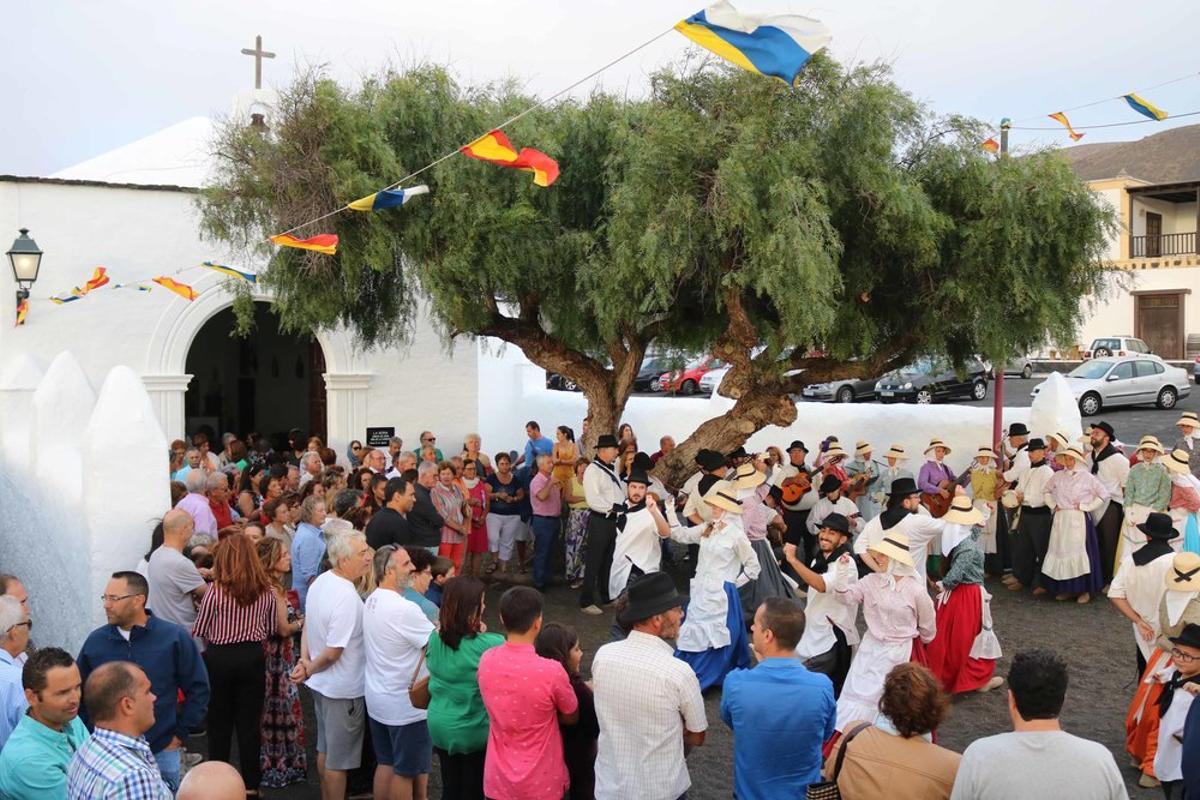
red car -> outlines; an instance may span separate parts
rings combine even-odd
[[[659,377],[657,390],[665,392],[678,393],[686,396],[694,394],[698,388],[702,377],[708,372],[725,366],[724,362],[711,355],[698,358],[686,365],[683,369],[665,372]]]

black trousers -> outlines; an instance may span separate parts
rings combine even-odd
[[[265,691],[265,657],[262,642],[246,642],[226,645],[209,645],[204,655],[209,678],[211,695],[208,712],[208,760],[229,762],[235,729],[237,734],[239,768],[248,789],[257,789],[260,781],[261,722]]]
[[[1053,517],[1047,508],[1036,509],[1028,507],[1021,507],[1017,529],[1012,542],[1012,571],[1017,580],[1025,586],[1033,586],[1040,585],[1041,566],[1048,549]]]
[[[809,511],[795,511],[784,508],[782,514],[785,524],[784,542],[796,545],[798,549],[797,556],[800,561],[807,563],[809,556],[813,551],[808,541],[809,537],[806,525]],[[797,582],[803,588],[806,584],[785,560],[781,565],[781,571]]]
[[[1116,553],[1121,534],[1124,517],[1122,504],[1112,501],[1095,527],[1098,541],[1104,586],[1110,584],[1114,575]]]
[[[807,669],[824,674],[829,677],[834,686],[835,699],[839,697],[850,667],[852,652],[844,633],[841,629],[834,625],[833,630],[836,641],[833,647],[825,653],[807,659],[804,663]]]
[[[587,552],[582,590],[580,596],[580,607],[603,604],[609,601],[608,592],[608,584],[616,538],[616,520],[594,512],[589,512],[587,524]]]
[[[483,791],[484,769],[486,751],[463,754],[451,754],[435,746],[434,751],[438,757],[442,781],[442,800],[484,800],[485,796]]]

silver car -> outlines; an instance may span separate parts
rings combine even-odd
[[[1098,414],[1102,408],[1143,404],[1154,404],[1161,409],[1172,409],[1180,399],[1190,394],[1190,377],[1186,370],[1165,364],[1157,355],[1136,354],[1119,357],[1103,357],[1086,361],[1065,375],[1083,416]],[[1037,384],[1030,394],[1036,398],[1044,384]]]

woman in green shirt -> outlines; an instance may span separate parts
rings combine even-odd
[[[428,728],[440,765],[442,777],[442,797],[448,800],[483,800],[483,774],[489,727],[488,716],[479,691],[477,669],[483,652],[504,642],[504,636],[487,632],[483,621],[485,585],[478,580],[468,577],[455,577],[445,583],[440,616],[441,628],[430,636],[426,659],[430,679],[429,686],[431,699],[428,709]]]

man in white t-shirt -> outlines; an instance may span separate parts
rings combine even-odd
[[[301,648],[300,659],[291,674],[293,682],[306,684],[312,693],[317,724],[317,765],[323,797],[344,797],[346,789],[347,772],[360,766],[365,719],[365,650],[363,640],[363,604],[353,583],[371,567],[368,545],[362,532],[356,532],[328,537],[327,552],[332,568],[321,575],[309,586],[306,603],[305,647]]]
[[[362,626],[366,653],[365,694],[369,727],[378,765],[374,781],[374,795],[381,798],[426,796],[428,776],[431,767],[432,743],[427,724],[427,711],[413,707],[407,690],[418,677],[418,668],[427,675],[420,657],[435,627],[416,604],[401,595],[409,586],[415,568],[406,548],[387,545],[376,551],[373,567],[378,587],[365,601]]]

